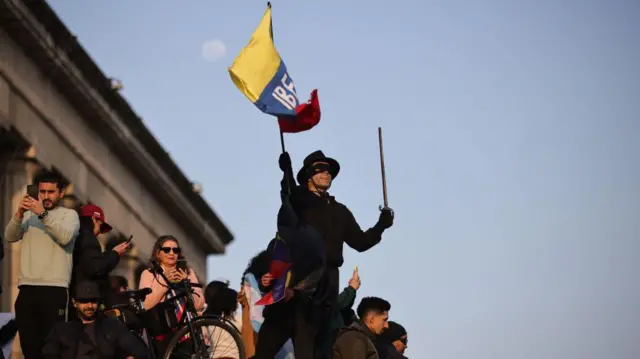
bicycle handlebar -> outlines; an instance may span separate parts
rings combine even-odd
[[[187,282],[191,288],[203,288],[204,286],[203,284],[190,282],[188,279],[177,283],[170,281],[166,276],[163,269],[157,261],[152,261],[151,263],[152,267],[149,269],[153,272],[161,276],[171,289],[181,289],[185,288],[179,284]]]

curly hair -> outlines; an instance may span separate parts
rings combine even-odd
[[[207,285],[204,291],[204,297],[207,307],[205,314],[221,316],[225,318],[232,317],[237,308],[237,300],[238,292],[233,289],[229,288],[229,284],[227,282],[213,281]]]
[[[271,259],[272,257],[271,248],[267,248],[267,249],[260,252],[252,258],[249,262],[247,267],[243,273],[241,281],[241,285],[243,285],[247,274],[252,274],[256,278],[261,278],[263,274],[267,273],[269,270]]]

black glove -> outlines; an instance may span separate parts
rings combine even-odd
[[[381,211],[378,222],[378,226],[384,229],[390,228],[393,224],[394,218],[394,212],[391,208],[385,207],[381,209]]]
[[[291,159],[288,153],[289,152],[284,152],[280,154],[279,159],[279,166],[281,170],[282,171],[286,173],[287,171],[291,171],[292,167]]]

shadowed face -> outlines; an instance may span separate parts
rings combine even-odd
[[[393,345],[399,353],[404,354],[405,351],[408,347],[408,336],[409,335],[405,334],[400,339],[396,340],[392,343]]]
[[[328,190],[330,188],[332,181],[332,177],[330,173],[330,167],[328,163],[324,162],[317,162],[312,165],[313,174],[310,179],[310,187],[314,187],[319,190],[324,191]]]
[[[95,319],[96,314],[98,307],[98,302],[96,298],[91,300],[74,300],[73,303],[80,318],[85,321],[90,321]]]

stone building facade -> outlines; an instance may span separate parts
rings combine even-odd
[[[13,214],[37,170],[44,168],[56,170],[69,182],[64,200],[65,206],[76,207],[89,201],[103,207],[109,222],[115,230],[102,240],[106,242],[133,235],[135,245],[130,257],[122,261],[117,272],[126,276],[132,286],[136,284],[137,274],[144,265],[156,238],[163,234],[172,234],[179,238],[190,264],[203,279],[206,275],[206,259],[208,254],[222,254],[234,237],[172,160],[123,98],[45,1],[39,0],[0,0],[0,224],[3,228]],[[3,292],[0,298],[0,312],[14,311],[20,244],[3,243],[6,253],[1,267]]]

